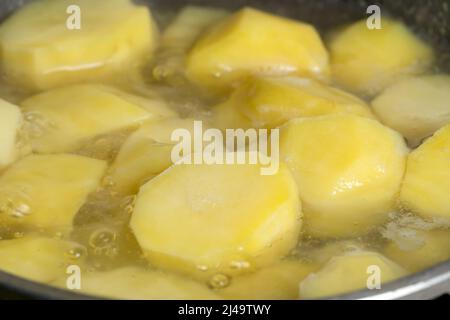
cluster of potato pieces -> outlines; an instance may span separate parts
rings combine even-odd
[[[82,246],[71,238],[75,217],[91,194],[107,187],[124,196],[137,195],[129,225],[151,269],[130,262],[129,266],[106,271],[85,271],[82,276],[82,291],[117,298],[157,299],[288,299],[325,297],[366,287],[368,266],[379,266],[383,284],[450,258],[450,191],[450,76],[430,73],[434,60],[434,51],[399,21],[385,17],[381,30],[369,30],[363,20],[334,32],[324,44],[314,26],[247,7],[232,14],[221,9],[192,7],[183,8],[168,27],[160,34],[148,8],[132,4],[129,0],[38,0],[19,10],[0,25],[1,67],[9,82],[33,92],[17,106],[0,99],[0,229],[23,231],[23,237],[4,236],[0,243],[0,269],[37,281],[65,287],[67,264],[87,265],[87,257],[68,254]],[[217,128],[280,128],[280,167],[276,175],[262,176],[259,165],[172,165],[170,156],[174,143],[170,138],[172,131],[181,127],[192,131],[195,118]],[[145,96],[108,82],[115,75],[123,76],[136,65],[153,65],[151,79],[160,86],[193,88],[213,102],[206,114],[184,118],[162,96]],[[390,223],[391,212],[411,212],[433,227],[409,226],[395,229],[389,240],[377,249],[358,240],[381,230]],[[112,160],[82,155],[78,151],[98,137],[124,132],[130,133]],[[66,29],[66,7],[76,2],[82,13],[82,30]],[[297,256],[291,253],[302,248],[300,239],[314,239],[323,244]]]

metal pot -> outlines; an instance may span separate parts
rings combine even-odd
[[[332,27],[366,17],[366,8],[372,4],[378,4],[382,9],[382,13],[387,12],[395,17],[403,19],[415,32],[427,38],[434,46],[439,55],[438,64],[441,69],[450,73],[450,0],[380,0],[376,1],[364,0],[322,0],[316,1],[306,0],[195,0],[135,0],[140,3],[149,4],[158,11],[170,14],[176,13],[178,9],[187,4],[215,6],[233,9],[237,9],[243,6],[252,6],[278,14],[295,18],[312,23],[320,29],[324,31]],[[431,299],[450,292],[450,260],[424,271],[385,285],[381,290],[364,290],[341,296],[331,297],[331,299]],[[91,297],[28,281],[5,273],[0,271],[0,296],[12,298],[22,297],[48,299],[94,299]],[[17,8],[33,0],[2,0],[0,4],[0,21],[6,17]]]

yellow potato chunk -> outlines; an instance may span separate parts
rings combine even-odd
[[[220,272],[240,272],[232,267],[236,262],[245,261],[252,267],[266,265],[287,254],[296,244],[301,225],[302,216],[297,187],[287,167],[281,163],[278,172],[273,175],[261,175],[261,164],[206,164],[198,165],[176,164],[141,188],[131,220],[131,227],[141,247],[152,264],[190,274],[199,278]],[[231,157],[237,153],[229,153]]]
[[[171,140],[171,136],[174,130],[183,128],[189,130],[193,137],[194,125],[195,120],[191,119],[169,118],[167,119],[151,121],[143,126],[128,138],[120,150],[112,167],[110,176],[115,186],[115,189],[126,194],[132,194],[137,193],[141,185],[162,172],[172,165],[171,154],[172,150],[177,142]]]
[[[435,75],[431,76],[425,76],[406,79],[389,87],[372,102],[374,111],[383,123],[401,133],[413,147],[420,144],[422,140],[432,135],[439,129],[450,122],[450,76],[444,75]]]
[[[218,300],[220,297],[203,285],[194,281],[175,275],[145,269],[136,267],[125,267],[105,272],[100,272],[82,273],[81,291],[84,293],[104,298],[139,300]],[[64,285],[61,280],[53,283],[58,286]]]
[[[188,78],[200,85],[213,90],[222,91],[231,84],[250,74],[263,75],[276,75],[297,74],[320,78],[326,78],[328,74],[328,54],[317,31],[311,25],[273,15],[250,8],[244,8],[211,27],[196,43],[189,53],[187,58],[186,69]]]
[[[359,94],[370,95],[375,95],[387,86],[393,83],[400,77],[407,75],[419,74],[427,70],[433,61],[433,50],[413,34],[403,23],[386,18],[382,18],[382,29],[369,29],[366,24],[366,20],[358,21],[332,36],[329,44],[331,61],[331,66],[334,79],[345,88]]]
[[[282,78],[255,78],[250,80],[245,84],[237,89],[225,104],[230,109],[234,108],[242,113],[242,117],[250,119],[255,127],[266,127],[273,128],[278,126],[293,118],[302,117],[309,117],[339,113],[349,113],[371,118],[373,117],[370,109],[366,103],[358,98],[342,91],[322,84],[316,81],[304,78],[288,77]]]
[[[224,131],[227,129],[246,129],[254,127],[252,121],[246,116],[242,112],[238,101],[233,96],[224,102],[218,104],[211,109],[211,123],[213,127]]]
[[[18,132],[22,124],[22,114],[20,110],[17,106],[10,103],[0,98],[0,170],[12,163],[16,159],[17,153],[17,149],[16,147]]]
[[[417,149],[412,152],[408,158],[406,174],[401,188],[400,199],[402,206],[425,218],[435,218],[450,219],[450,124],[441,129],[432,137]]]
[[[415,272],[420,271],[432,266],[450,259],[450,230],[435,230],[431,231],[415,231],[413,239],[410,239],[413,244],[403,248],[401,243],[391,242],[386,247],[384,252],[387,257],[398,263],[410,271]]]
[[[68,87],[55,89],[34,96],[25,100],[22,104],[27,120],[26,126],[30,136],[33,150],[38,153],[53,153],[70,152],[80,147],[82,143],[91,138],[114,131],[129,128],[136,127],[145,120],[160,117],[167,112],[162,106],[155,106],[154,111],[137,104],[136,101],[131,101],[105,86],[97,85],[76,85]]]
[[[161,37],[160,45],[156,55],[157,64],[153,71],[155,78],[159,80],[165,80],[170,83],[175,84],[184,82],[184,69],[187,53],[204,30],[221,19],[228,15],[228,12],[222,9],[188,5],[182,9],[168,27],[164,31]]]
[[[26,236],[26,237],[18,239],[0,241],[0,270],[31,280],[40,282],[49,283],[61,277],[65,277],[67,267],[72,264],[79,265],[82,258],[75,258],[74,252],[82,252],[82,247],[73,242],[36,236]]]
[[[280,129],[280,149],[281,157],[287,164],[293,173],[298,185],[305,212],[305,226],[310,235],[318,237],[343,237],[358,236],[385,222],[389,213],[394,207],[394,203],[404,174],[407,150],[402,136],[374,120],[352,115],[331,115],[313,118],[293,119]]]
[[[311,248],[302,248],[298,249],[302,254],[304,256],[314,263],[318,265],[323,265],[329,261],[332,257],[346,254],[354,252],[363,250],[364,248],[361,243],[353,240],[341,240],[337,241],[333,239],[320,246],[315,246]]]
[[[310,275],[300,284],[300,295],[304,298],[310,299],[328,297],[368,288],[368,286],[376,285],[376,280],[380,280],[381,285],[407,275],[406,270],[396,264],[380,254],[373,252],[365,251],[362,251],[334,257],[321,269],[316,273]]]
[[[137,106],[143,109],[152,115],[152,118],[159,118],[174,117],[178,115],[176,111],[172,107],[158,91],[152,87],[147,87],[148,92],[143,92],[141,84],[132,83],[131,86],[124,86],[126,89],[120,89],[114,86],[99,85],[95,85],[96,88],[114,95],[121,99]]]
[[[106,162],[73,155],[63,155],[30,155],[17,162],[0,176],[0,223],[23,225],[60,231],[69,231],[72,226],[73,218],[85,201],[86,197],[97,188],[106,170]]]
[[[299,299],[299,283],[310,274],[316,271],[317,267],[311,264],[299,261],[291,261],[287,260],[262,269],[250,274],[237,277],[233,279],[230,286],[218,292],[219,294],[227,299],[236,300],[292,300]]]
[[[42,90],[92,79],[105,77],[149,54],[155,45],[157,36],[157,29],[147,8],[135,5],[129,0],[44,0],[31,3],[18,11],[5,21],[0,28],[0,48],[2,57],[1,64],[2,68],[13,81],[31,88]],[[72,29],[76,24],[79,12],[80,29]]]

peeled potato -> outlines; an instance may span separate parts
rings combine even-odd
[[[101,0],[43,0],[31,3],[19,10],[4,22],[0,28],[0,49],[2,54],[1,67],[13,81],[28,87],[41,90],[103,77],[116,71],[120,68],[140,60],[154,48],[157,40],[157,29],[147,8],[135,5],[129,0],[111,0],[106,2]],[[67,22],[72,22],[71,15],[66,12],[75,5],[80,9],[80,30],[72,30],[67,26]]]
[[[174,20],[164,31],[161,37],[160,45],[157,54],[157,58],[158,62],[153,71],[154,76],[159,80],[166,80],[170,83],[175,83],[184,81],[184,67],[187,53],[204,30],[214,23],[228,15],[228,12],[222,9],[187,5],[177,15]]]
[[[70,265],[79,265],[81,261],[82,257],[76,259],[72,252],[82,251],[82,247],[73,242],[36,236],[26,236],[26,237],[18,239],[0,241],[0,270],[28,279],[40,282],[48,283],[66,275],[66,268]]]
[[[427,70],[433,62],[433,50],[413,34],[403,23],[383,17],[382,22],[382,29],[370,30],[366,24],[366,20],[362,20],[347,27],[333,36],[329,44],[333,77],[343,87],[356,93],[364,95],[375,95],[387,86],[395,82],[400,76],[419,74]]]
[[[414,235],[414,239],[410,239],[416,244],[407,248],[403,248],[400,243],[390,242],[386,247],[384,252],[387,257],[398,263],[407,269],[414,272],[420,271],[444,261],[450,259],[450,230],[436,230],[432,231],[416,231]]]
[[[367,104],[358,98],[342,91],[325,85],[313,80],[303,78],[289,77],[282,78],[255,78],[251,79],[237,89],[228,101],[223,104],[228,107],[230,114],[234,108],[243,115],[242,117],[250,119],[255,127],[266,127],[273,128],[278,126],[293,118],[302,117],[309,117],[339,113],[347,113],[372,118],[373,116]],[[225,108],[223,105],[219,108]]]
[[[450,219],[450,124],[441,129],[436,133],[417,149],[412,152],[408,158],[406,174],[401,188],[400,199],[402,206],[425,218],[435,218]]]
[[[33,150],[38,153],[56,153],[73,151],[85,141],[96,136],[123,129],[136,127],[146,120],[174,114],[160,105],[150,106],[143,106],[136,101],[120,95],[108,87],[99,85],[75,85],[57,89],[36,95],[25,100],[22,104],[27,120],[27,125]]]
[[[174,130],[183,128],[189,130],[193,137],[194,125],[194,119],[167,118],[167,119],[151,121],[147,124],[143,126],[128,138],[120,150],[118,155],[111,169],[111,177],[116,189],[122,193],[131,194],[136,193],[145,182],[159,174],[172,165],[171,154],[172,150],[177,142],[171,140],[171,136]]]
[[[152,264],[187,273],[199,277],[208,276],[217,272],[240,272],[232,267],[236,261],[246,261],[252,267],[270,264],[275,260],[285,255],[296,245],[302,217],[297,188],[291,174],[284,164],[280,164],[278,172],[273,175],[261,175],[261,165],[243,164],[206,164],[198,165],[176,164],[141,188],[131,220],[131,227],[141,247]],[[232,157],[237,153],[230,153]]]
[[[22,113],[18,107],[0,98],[0,170],[12,163],[15,159],[17,154],[17,149],[16,147],[18,132],[22,124]]]
[[[413,147],[419,145],[423,139],[429,137],[436,131],[443,126],[450,123],[450,76],[442,75],[431,75],[406,79],[389,87],[372,102],[374,111],[383,123],[401,133]]]
[[[317,273],[309,275],[300,285],[300,295],[304,298],[310,299],[326,297],[347,293],[360,289],[364,289],[373,284],[370,277],[374,275],[372,268],[378,268],[381,282],[381,285],[407,275],[407,271],[398,265],[378,253],[366,251],[360,251],[344,255],[334,257],[321,269]]]
[[[223,298],[234,300],[292,300],[299,299],[299,283],[318,268],[314,265],[303,262],[286,260],[271,266],[262,269],[250,274],[237,277],[233,279],[230,286],[218,292]]]
[[[254,127],[252,121],[248,117],[243,114],[239,104],[241,102],[236,100],[233,95],[230,99],[215,106],[211,110],[211,122],[214,128],[217,128],[224,131],[227,129],[248,129]]]
[[[30,155],[12,165],[9,169],[0,176],[0,222],[6,224],[31,226],[35,228],[53,229],[59,231],[69,231],[72,227],[73,218],[83,204],[88,195],[96,189],[106,170],[107,164],[103,161],[96,160],[74,155],[64,154],[60,155]]]
[[[328,78],[328,54],[319,35],[313,26],[303,23],[256,10],[251,8],[244,8],[214,25],[197,41],[187,57],[186,70],[189,79],[200,85],[213,90],[222,91],[233,83],[249,75],[276,75],[297,74],[320,78]]]
[[[205,286],[201,284],[185,278],[178,276],[136,267],[124,267],[113,271],[82,273],[81,284],[81,291],[84,293],[104,298],[139,300],[217,300],[221,298],[215,294]],[[58,286],[64,286],[61,280],[53,283]]]
[[[332,240],[318,247],[308,248],[301,248],[301,253],[310,260],[314,263],[318,265],[323,265],[329,261],[333,257],[351,253],[356,251],[360,251],[365,248],[359,243],[353,240],[339,240],[341,241]]]
[[[367,232],[385,222],[390,211],[394,209],[395,202],[404,173],[408,149],[400,135],[374,120],[352,115],[331,115],[313,118],[295,119],[288,122],[280,129],[280,155],[291,170],[298,184],[305,214],[305,226],[309,234],[318,237],[345,237],[358,236]]]
[[[177,113],[161,94],[159,94],[157,89],[150,87],[146,88],[149,92],[141,92],[140,84],[132,83],[131,87],[124,90],[118,88],[114,86],[96,85],[96,88],[104,91],[114,95],[121,99],[137,106],[143,109],[152,115],[152,118],[159,118],[174,117],[178,115]],[[129,92],[125,90],[130,89]]]

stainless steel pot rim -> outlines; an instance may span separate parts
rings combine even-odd
[[[389,300],[406,299],[429,298],[435,298],[445,293],[442,288],[447,288],[445,292],[450,293],[450,260],[415,274],[408,276],[387,284],[383,285],[381,289],[371,290],[367,289],[342,295],[325,298],[328,300]],[[105,298],[66,290],[27,280],[2,271],[0,271],[0,283],[4,284],[7,288],[31,298],[54,300],[104,300]],[[440,288],[435,291],[432,288]]]
[[[142,3],[147,3],[172,8],[176,8],[187,3],[202,5],[216,5],[222,7],[237,7],[245,5],[254,5],[269,9],[276,9],[289,16],[295,16],[301,13],[306,4],[314,3],[316,10],[308,11],[304,15],[310,22],[323,22],[324,27],[331,25],[335,25],[361,18],[365,11],[360,9],[373,2],[369,0],[352,1],[342,0],[324,0],[312,2],[305,0],[264,1],[256,0],[237,0],[233,1],[219,0],[133,0]],[[440,53],[442,70],[450,72],[449,36],[450,28],[450,12],[448,8],[450,0],[431,0],[422,2],[411,0],[380,0],[376,2],[385,6],[390,13],[403,19],[421,34],[429,38]],[[441,264],[421,272],[398,280],[392,283],[384,285],[381,290],[364,290],[334,297],[329,299],[388,299],[411,298],[432,298],[440,295],[445,292],[450,292],[450,260]],[[55,299],[100,299],[95,297],[55,288],[42,284],[35,283],[0,271],[0,285],[34,298]],[[0,21],[11,13],[16,8],[33,0],[1,0],[0,5]],[[327,15],[327,19],[323,19],[324,7],[335,8]],[[355,5],[356,10],[346,11]],[[342,4],[346,10],[341,9]]]

